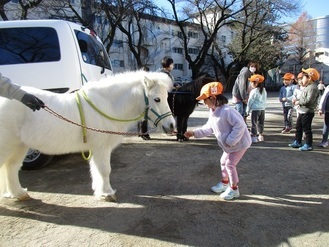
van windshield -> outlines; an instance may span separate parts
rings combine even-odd
[[[59,41],[56,30],[52,28],[46,27],[25,27],[23,28],[6,28],[0,29],[0,65],[18,64],[27,63],[52,62],[60,60],[60,50]]]
[[[94,37],[83,32],[76,30],[75,31],[75,32],[79,45],[82,57],[84,62],[90,64],[94,65],[111,70],[111,66],[109,57],[103,45]]]

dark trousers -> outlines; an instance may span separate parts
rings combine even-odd
[[[313,142],[313,138],[312,127],[311,128],[313,118],[315,114],[313,113],[301,113],[299,114],[298,115],[296,125],[296,129],[295,138],[298,143],[301,143],[302,141],[302,137],[304,131],[305,134],[305,143],[311,146],[312,146]]]
[[[251,122],[252,126],[251,129],[251,133],[255,136],[258,134],[256,133],[263,134],[264,130],[265,112],[265,110],[253,110],[251,114]]]

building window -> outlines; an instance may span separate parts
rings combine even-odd
[[[182,32],[178,31],[177,34],[178,37],[182,39],[183,37],[183,36]]]
[[[222,35],[221,38],[222,43],[225,44],[226,42],[226,36],[224,35]]]
[[[183,54],[183,48],[175,47],[174,46],[173,51],[174,53]]]
[[[113,66],[114,67],[120,68],[118,67],[124,68],[124,61],[122,60],[114,60],[112,64]]]
[[[123,41],[121,40],[115,40],[117,39],[113,40],[113,46],[118,48],[122,48],[123,46]]]
[[[197,48],[188,48],[188,53],[190,54],[194,54],[195,55],[199,53],[199,49]]]
[[[197,39],[198,37],[198,33],[194,32],[188,32],[188,36],[189,38],[193,38]]]
[[[175,63],[174,65],[174,69],[177,70],[183,70],[183,64],[181,64]]]

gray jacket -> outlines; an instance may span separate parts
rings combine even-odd
[[[299,105],[300,107],[298,111],[301,113],[305,113],[309,112],[310,113],[314,113],[315,109],[316,109],[319,95],[319,92],[316,84],[314,83],[312,83],[305,87],[301,94],[299,101]]]
[[[250,72],[248,67],[243,67],[240,72],[236,80],[232,90],[232,96],[236,97],[237,99],[241,101],[249,99],[248,98],[248,90],[249,84],[248,77],[249,79],[252,73]]]
[[[12,83],[10,79],[4,76],[0,73],[0,96],[5,97],[9,99],[15,99],[19,101],[21,101],[22,98],[26,92],[24,90],[23,91],[19,85]]]

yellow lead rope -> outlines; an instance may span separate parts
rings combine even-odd
[[[83,142],[86,143],[87,143],[87,137],[86,124],[84,115],[78,92],[76,92],[76,99],[79,111],[80,118],[82,127],[83,138]],[[84,152],[81,152],[83,159],[87,161],[91,158],[92,153],[91,150],[89,150],[88,155],[88,157],[86,157]]]

